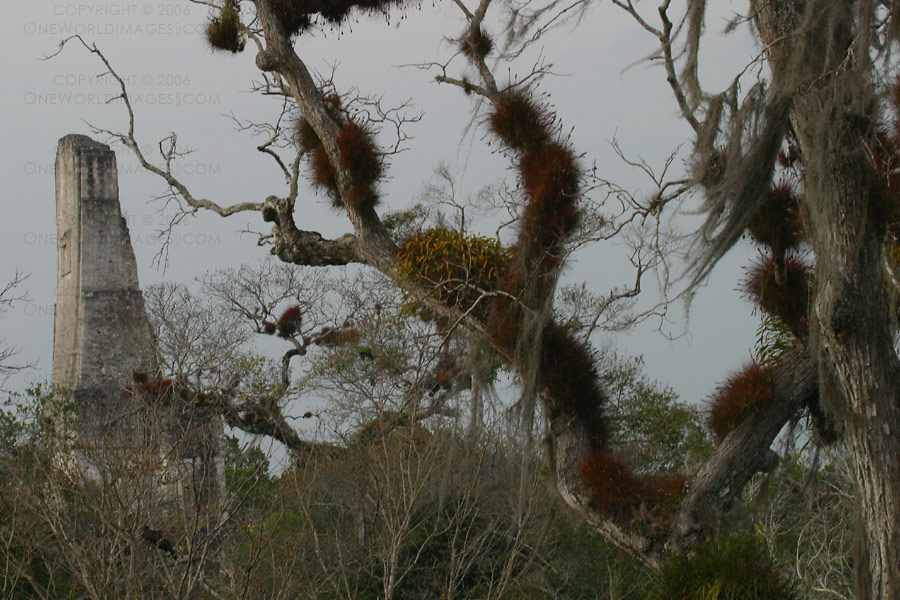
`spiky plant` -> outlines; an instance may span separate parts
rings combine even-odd
[[[772,187],[760,205],[756,214],[748,227],[748,231],[753,239],[759,243],[768,246],[776,254],[796,249],[805,238],[805,234],[800,216],[800,200],[794,186],[784,179]]]
[[[422,232],[418,232],[404,240],[396,259],[396,276],[401,280],[410,279],[430,288],[434,297],[446,304],[468,310],[477,302],[481,304],[483,311],[487,310],[488,302],[483,299],[484,293],[495,289],[509,262],[509,251],[494,239],[441,228],[435,228]]]
[[[383,175],[383,158],[374,140],[375,134],[370,128],[355,121],[342,106],[340,95],[334,94],[327,94],[323,96],[328,114],[341,128],[337,141],[341,159],[352,178],[347,200],[357,209],[373,208],[379,201],[377,185]],[[336,208],[341,208],[343,204],[338,187],[336,170],[321,141],[308,120],[302,118],[298,121],[296,139],[300,152],[306,156],[311,167],[313,184],[325,190],[332,199]]]
[[[710,429],[720,442],[737,426],[756,411],[763,409],[772,398],[773,391],[771,369],[755,361],[752,361],[741,370],[722,383],[710,400],[707,422]]]
[[[298,332],[302,321],[302,312],[300,306],[292,306],[284,311],[278,320],[276,325],[278,330],[279,336],[287,338]]]
[[[226,0],[218,15],[212,18],[208,24],[205,32],[207,41],[212,49],[237,53],[242,52],[245,47],[245,37],[244,28],[240,18],[239,9],[236,0]]]
[[[796,587],[776,565],[761,542],[752,536],[725,535],[714,541],[699,545],[690,552],[676,555],[665,562],[644,597],[648,600],[794,600],[800,597]]]
[[[480,25],[475,27],[470,28],[462,38],[460,42],[460,48],[463,54],[472,60],[479,61],[483,60],[493,50],[493,41],[490,35],[485,32]]]
[[[807,311],[809,307],[812,271],[808,262],[797,256],[789,255],[780,260],[776,257],[770,255],[757,260],[749,266],[747,276],[741,283],[741,290],[758,306],[768,314],[777,317],[794,330],[806,328],[808,323]]]
[[[680,475],[653,478],[640,476],[633,472],[632,466],[607,449],[599,449],[587,455],[582,464],[580,473],[583,484],[590,495],[592,507],[601,514],[623,520],[636,520],[640,513],[659,522],[667,522],[671,520],[673,511],[686,490],[689,482],[688,476]]]
[[[310,15],[312,8],[311,3],[307,0],[269,0],[270,6],[278,18],[279,22],[285,33],[289,36],[293,36],[306,30],[312,26],[312,21]]]

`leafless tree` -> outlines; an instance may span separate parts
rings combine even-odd
[[[142,407],[136,413],[132,404],[120,414],[87,415],[91,425],[78,425],[81,418],[59,391],[51,397],[37,399],[19,422],[19,436],[3,453],[0,465],[5,481],[0,497],[3,520],[1,553],[5,571],[4,585],[9,593],[42,598],[79,597],[98,598],[194,597],[214,584],[217,567],[217,542],[240,498],[223,498],[215,505],[207,500],[208,488],[218,483],[203,480],[204,472],[191,469],[191,455],[160,451],[172,435],[170,413],[159,405]],[[135,444],[124,423],[142,423],[140,444]],[[106,435],[75,438],[71,432],[76,430],[106,431]]]
[[[261,588],[278,597],[326,595],[345,598],[375,596],[398,599],[415,593],[461,599],[481,592],[500,599],[533,584],[552,559],[550,527],[556,516],[539,470],[540,456],[508,436],[508,416],[502,405],[486,401],[474,425],[470,406],[478,386],[488,395],[497,368],[469,354],[472,345],[464,331],[437,332],[414,314],[415,301],[397,295],[394,285],[364,272],[352,281],[270,261],[259,265],[213,273],[204,278],[196,295],[185,286],[158,285],[147,290],[149,312],[159,339],[165,365],[192,365],[187,372],[203,372],[204,405],[223,411],[232,427],[254,435],[270,435],[284,442],[293,457],[285,473],[262,492],[270,497],[236,512],[222,561],[228,592],[243,598]],[[277,340],[291,369],[282,371],[282,358],[253,358],[250,337],[266,336],[266,324],[277,322],[285,307],[304,306],[303,319]],[[218,358],[208,352],[226,331]],[[319,425],[300,430],[308,418]]]
[[[17,348],[7,345],[0,338],[0,390],[4,386],[10,376],[16,373],[34,366],[32,362],[18,363],[13,360],[20,352]],[[27,302],[27,293],[21,292],[17,289],[28,276],[17,271],[11,279],[0,290],[0,318],[3,318],[4,314],[18,302]]]

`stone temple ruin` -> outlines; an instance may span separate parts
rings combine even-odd
[[[224,443],[221,419],[205,409],[169,398],[153,400],[136,393],[136,372],[152,380],[160,378],[156,345],[138,282],[136,260],[119,202],[116,155],[109,147],[80,135],[68,135],[59,141],[56,163],[56,186],[58,242],[58,284],[54,326],[53,383],[57,396],[47,412],[64,440],[63,461],[68,472],[107,485],[128,486],[135,518],[189,539],[204,535],[222,518],[221,507],[224,496]]]

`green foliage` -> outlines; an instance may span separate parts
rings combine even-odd
[[[46,396],[45,386],[39,384],[21,393],[11,395],[0,409],[0,535],[5,541],[0,551],[0,561],[8,565],[0,586],[0,597],[14,600],[45,597],[58,598],[78,597],[83,592],[73,584],[71,572],[58,559],[50,548],[41,548],[32,541],[49,538],[46,524],[22,512],[17,504],[21,499],[16,493],[24,483],[39,481],[35,467],[35,455],[42,433],[39,418],[41,403]],[[27,531],[27,536],[19,535]]]
[[[854,467],[845,449],[833,448],[812,450],[806,443],[807,435],[798,429],[787,436],[784,452],[778,467],[772,474],[754,482],[738,512],[741,519],[751,524],[755,533],[763,538],[776,560],[791,567],[791,571],[796,574],[798,586],[806,597],[817,598],[827,589],[834,598],[854,598],[854,564],[857,553],[858,536],[853,475]]]
[[[692,552],[674,556],[665,563],[648,590],[645,600],[785,600],[800,599],[796,588],[777,567],[758,538],[735,535],[724,535],[714,542],[697,546]]]
[[[641,594],[652,573],[648,568],[601,536],[585,524],[568,515],[560,515],[554,523],[552,535],[554,539],[554,560],[551,568],[546,569],[536,582],[535,589],[522,597],[538,599],[595,600],[643,600]]]
[[[763,365],[773,365],[779,361],[793,345],[795,338],[789,327],[781,319],[765,314],[757,329],[754,350],[756,361]]]
[[[419,428],[395,432],[382,443],[366,448],[349,446],[344,454],[296,466],[279,477],[270,476],[267,456],[258,446],[242,447],[235,437],[226,441],[226,473],[229,498],[235,499],[232,525],[225,529],[222,560],[238,574],[240,587],[262,598],[269,590],[292,589],[298,597],[371,599],[382,598],[395,555],[393,599],[468,598],[610,600],[798,598],[766,556],[765,547],[753,538],[733,536],[666,565],[657,579],[644,566],[617,549],[560,505],[552,492],[539,482],[530,492],[531,511],[523,523],[514,519],[515,492],[519,483],[519,448],[483,437],[475,445],[447,431],[428,432]],[[804,567],[803,590],[821,587],[816,577],[825,571],[830,589],[841,589],[835,579],[850,577],[847,543],[852,540],[850,487],[834,479],[831,461],[819,472],[835,493],[811,485],[809,461],[786,459],[777,477],[773,477],[761,505],[768,517],[758,530],[778,559]],[[616,436],[643,471],[675,472],[708,453],[709,445],[696,412],[678,402],[673,391],[646,377],[641,359],[615,359],[607,364],[604,375],[617,425]],[[0,592],[3,598],[72,598],[86,595],[78,574],[70,571],[38,513],[22,512],[10,485],[0,490],[0,532],[13,523],[15,544],[0,549],[0,554],[18,565],[19,577]],[[21,401],[17,413],[4,416],[0,424],[4,448],[21,449],[36,436],[40,403]],[[99,489],[62,486],[61,494],[73,531],[88,536],[100,522],[85,498],[98,498]],[[14,454],[21,466],[21,452],[0,454],[3,476],[28,474],[28,484],[38,493],[47,484],[48,471],[11,467]],[[761,520],[750,498],[745,500],[727,527],[746,532]],[[368,368],[374,361],[362,361],[353,347],[340,349],[357,368]],[[139,542],[124,546],[140,559],[156,559]],[[822,564],[842,560],[840,570],[829,574]],[[388,351],[379,344],[376,361]],[[91,540],[105,545],[103,535]]]
[[[6,401],[5,405],[0,411],[0,455],[8,457],[13,455],[26,437],[28,436],[32,429],[32,424],[22,418],[20,413],[21,407],[13,403],[12,399]]]
[[[602,378],[608,395],[607,415],[613,428],[612,444],[635,465],[635,469],[640,472],[668,475],[691,470],[712,452],[713,446],[703,427],[701,416],[696,409],[678,400],[678,395],[670,388],[650,379],[644,371],[644,362],[641,357],[627,358],[613,355],[604,361]]]
[[[30,461],[41,447],[51,445],[57,441],[56,427],[62,426],[75,412],[70,392],[58,388],[51,392],[49,384],[38,383],[22,392],[11,394],[0,407],[0,458],[10,459],[20,462],[27,457]]]
[[[513,541],[489,513],[481,514],[476,511],[459,513],[458,509],[461,504],[452,500],[441,507],[427,504],[411,516],[411,534],[399,551],[401,560],[410,564],[411,568],[395,590],[394,598],[398,600],[418,600],[424,598],[441,598],[448,586],[448,577],[455,580],[452,584],[459,598],[475,598],[488,596],[497,576],[501,571],[513,547]],[[455,579],[451,574],[455,567],[459,569],[457,554],[460,550],[461,535],[478,539],[478,561],[473,561]],[[369,589],[379,589],[384,575],[377,567],[373,572],[373,582],[358,582]]]
[[[509,263],[509,252],[495,239],[474,235],[470,235],[454,230],[437,228],[417,233],[406,239],[397,256],[396,267],[398,280],[412,280],[431,289],[431,295],[441,302],[465,310],[469,308],[482,297],[484,291],[492,291]]]
[[[226,436],[225,451],[225,473],[226,489],[229,494],[239,497],[263,497],[270,489],[272,483],[268,473],[269,467],[268,457],[261,449],[255,446],[242,447],[238,439],[233,436]]]
[[[6,550],[9,562],[19,562],[27,564],[26,570],[13,580],[7,580],[4,586],[0,587],[4,598],[8,600],[22,600],[38,598],[66,599],[84,597],[85,591],[76,584],[72,572],[64,565],[55,565],[49,562],[41,555],[24,546],[12,546]]]
[[[206,34],[207,41],[212,49],[238,53],[243,51],[245,47],[244,33],[236,0],[226,0],[218,16],[213,17],[207,25]]]

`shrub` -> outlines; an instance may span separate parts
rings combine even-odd
[[[777,567],[760,542],[755,537],[732,535],[725,535],[714,542],[696,547],[691,553],[676,555],[664,563],[657,578],[652,582],[645,600],[790,600],[800,598],[796,588]]]

